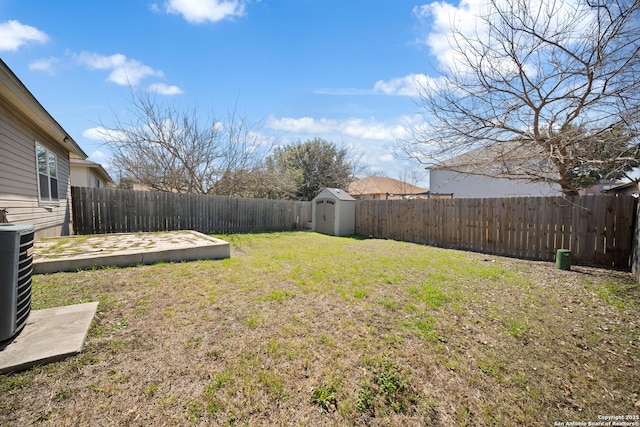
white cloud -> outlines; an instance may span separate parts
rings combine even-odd
[[[113,141],[117,141],[126,139],[126,135],[122,132],[111,130],[101,127],[93,127],[95,128],[90,128],[83,131],[82,136],[88,139],[98,141],[104,142]]]
[[[49,58],[37,60],[29,64],[29,69],[37,71],[41,71],[51,75],[55,74],[55,67],[59,64],[60,60],[54,57]]]
[[[10,20],[0,24],[0,51],[15,51],[23,45],[30,43],[46,43],[50,40],[46,33],[31,26],[25,25],[15,20]]]
[[[214,23],[222,20],[235,17],[244,16],[246,0],[170,0],[165,3],[165,10],[169,13],[182,15],[187,22],[198,24],[209,21]]]
[[[488,44],[492,42],[488,28],[484,19],[500,19],[489,0],[461,0],[456,6],[445,1],[437,1],[414,7],[413,13],[430,32],[418,42],[427,45],[441,67],[452,69],[464,67],[465,60],[460,49],[471,59],[479,54],[478,43]],[[585,38],[584,32],[593,24],[594,12],[585,3],[578,0],[567,0],[560,2],[549,0],[532,0],[526,3],[529,11],[534,11],[528,24],[538,26],[541,31],[548,31],[558,42],[560,37],[570,42],[579,42]],[[508,0],[498,0],[494,3],[500,10],[507,11],[518,6]],[[534,37],[525,37],[515,42],[525,45],[529,43],[536,43]],[[493,62],[492,66],[497,69],[508,69],[511,65]],[[500,50],[502,46],[496,45],[496,49]]]
[[[108,160],[108,156],[103,152],[99,150],[96,150],[89,155],[89,159],[98,163]]]
[[[441,65],[452,64],[456,59],[452,46],[454,45],[452,29],[458,29],[468,36],[478,32],[482,33],[484,29],[478,28],[478,17],[484,4],[486,6],[486,1],[480,0],[461,0],[457,7],[445,1],[438,1],[423,5],[414,7],[413,13],[421,20],[425,21],[430,18],[432,20],[429,34],[421,42],[428,46]]]
[[[283,133],[278,138],[280,144],[286,145],[318,137],[345,147],[358,161],[362,165],[366,167],[365,173],[381,173],[387,176],[399,178],[405,176],[408,170],[414,168],[415,161],[400,160],[394,141],[398,138],[406,137],[410,126],[415,126],[420,120],[420,116],[402,116],[388,122],[382,122],[373,117],[364,119],[359,118],[336,119],[307,117],[295,118],[277,118],[271,117],[265,124],[267,128]],[[426,174],[419,178],[425,179]]]
[[[129,59],[124,55],[120,54],[116,54],[108,56],[98,54],[91,52],[82,52],[74,56],[76,61],[90,69],[105,70],[111,70],[107,80],[120,85],[136,85],[143,79],[147,77],[163,77],[162,71],[156,70],[134,59]]]
[[[104,140],[104,137],[103,137],[105,129],[103,128],[90,128],[83,131],[82,136],[89,139],[94,140],[100,140],[100,141]]]
[[[177,86],[173,85],[167,85],[163,83],[155,83],[150,85],[146,90],[150,92],[154,92],[158,94],[167,96],[181,94],[183,93],[183,90]]]
[[[377,122],[373,119],[366,120],[360,119],[348,119],[341,122],[339,127],[346,136],[372,140],[392,140],[394,136],[393,132],[397,128],[394,126],[390,126],[386,124]]]
[[[281,118],[279,119],[271,117],[267,122],[267,127],[272,129],[290,132],[319,133],[326,132],[330,127],[325,123],[327,119],[321,119],[317,120],[309,117],[305,117],[297,119],[293,118]]]
[[[272,117],[267,122],[267,127],[276,130],[294,133],[299,133],[319,136],[330,135],[368,140],[387,141],[393,141],[395,133],[403,130],[402,125],[392,125],[379,122],[373,118],[368,119],[350,118],[341,120],[329,119],[325,118],[315,119],[310,117],[294,118],[281,118],[277,119]]]
[[[327,95],[339,95],[343,96],[350,95],[376,95],[405,96],[414,97],[419,95],[420,89],[434,84],[438,84],[440,78],[435,78],[422,74],[411,74],[401,77],[393,78],[389,80],[380,80],[375,83],[372,89],[357,89],[353,88],[331,89],[326,88],[315,90],[313,93]]]
[[[389,95],[412,96],[418,96],[420,89],[434,84],[436,80],[433,78],[423,74],[411,74],[406,76],[392,79],[387,81],[380,80],[374,84],[374,92]]]

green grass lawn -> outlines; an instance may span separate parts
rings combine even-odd
[[[556,270],[555,264],[511,259],[384,240],[330,237],[308,232],[218,236],[232,243],[231,259],[34,276],[33,309],[92,301],[100,302],[83,354],[19,374],[0,376],[0,425],[386,425],[550,426],[557,422],[597,422],[599,415],[640,415],[640,288],[629,273],[576,266],[570,271]]]

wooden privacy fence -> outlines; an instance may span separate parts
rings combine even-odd
[[[526,197],[489,199],[409,200],[356,201],[356,233],[379,238],[385,238],[529,259],[554,260],[557,249],[569,249],[574,263],[622,267],[630,267],[636,199],[631,196],[584,196],[579,197]]]
[[[574,263],[622,267],[630,267],[636,214],[636,199],[630,196],[584,196],[566,198],[562,197],[478,199],[356,200],[355,232],[359,234],[382,238],[531,259],[554,260],[557,249],[569,249]],[[190,229],[208,233],[290,230],[311,221],[311,202],[253,199],[97,188],[72,187],[73,224],[77,234],[183,230]]]
[[[72,187],[72,201],[74,230],[76,234],[89,234],[186,230],[194,230],[206,233],[222,233],[256,231],[278,231],[301,227],[311,219],[311,202],[258,199],[245,199],[216,196],[95,188]]]

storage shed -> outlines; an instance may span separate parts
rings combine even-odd
[[[313,230],[320,233],[339,236],[345,236],[355,234],[355,199],[344,190],[333,188],[325,188],[313,199],[312,204]]]

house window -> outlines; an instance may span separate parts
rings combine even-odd
[[[42,203],[57,203],[59,199],[58,192],[58,178],[57,155],[39,144],[36,144],[36,151],[38,175],[39,198]]]

